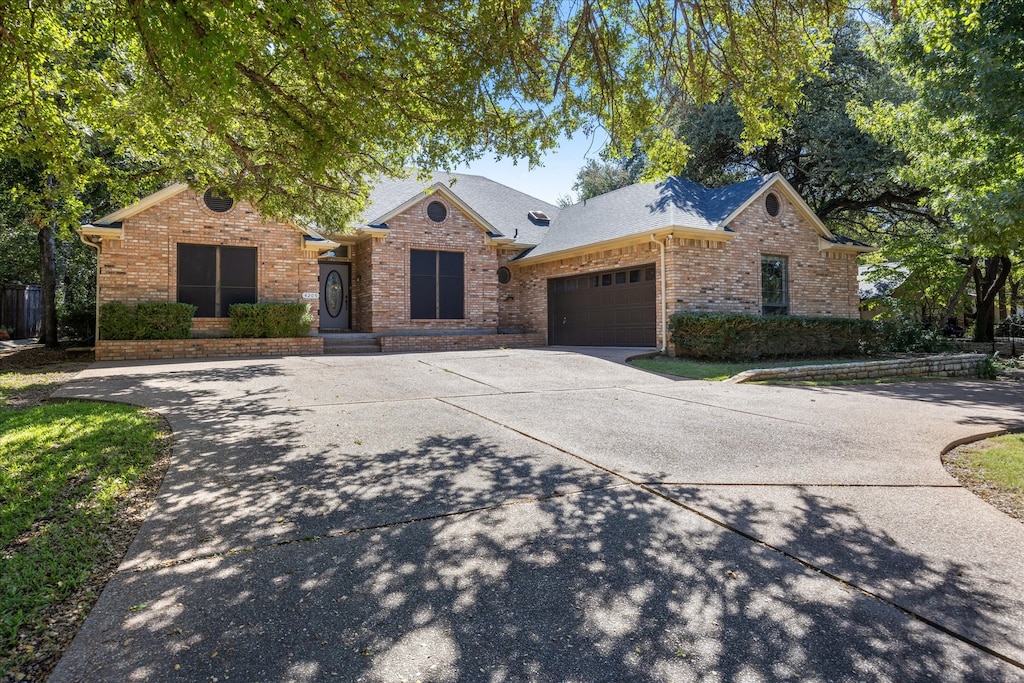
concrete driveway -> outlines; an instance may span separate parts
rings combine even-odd
[[[1024,428],[1024,385],[973,381],[836,388],[791,388],[676,381],[561,348],[412,355],[96,365],[62,389],[61,396],[132,402],[159,410],[174,428],[173,460],[154,510],[50,681],[259,681],[705,681],[1024,680],[1024,527],[962,490],[940,465],[939,452],[954,440],[1006,428]]]

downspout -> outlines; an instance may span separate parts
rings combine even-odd
[[[101,245],[86,238],[86,236],[79,232],[80,240],[87,246],[96,250],[97,259],[96,270],[96,289],[95,300],[94,345],[99,341],[99,314],[100,308],[99,275],[100,267],[99,258]]]
[[[661,271],[660,284],[661,302],[662,300],[661,330],[662,342],[660,352],[664,354],[667,348],[667,311],[666,286],[666,250],[664,242],[657,239],[655,234],[651,234],[650,239],[658,245],[660,250],[660,261]]]

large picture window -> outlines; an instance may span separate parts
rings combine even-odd
[[[762,255],[761,260],[762,308],[762,313],[766,315],[787,315],[789,311],[788,284],[788,260],[786,256],[768,255]]]
[[[178,302],[192,304],[198,307],[195,317],[228,317],[230,305],[237,303],[256,303],[256,298],[257,248],[182,244],[177,244],[177,282]]]
[[[455,252],[424,250],[410,250],[410,318],[415,319],[464,319],[464,253]]]

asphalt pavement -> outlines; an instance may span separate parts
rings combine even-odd
[[[60,390],[59,397],[123,401],[159,410],[175,430],[172,462],[154,507],[120,566],[50,681],[707,681],[1024,680],[1024,527],[959,487],[940,465],[939,452],[959,439],[1024,426],[1024,383],[960,381],[822,388],[722,384],[670,379],[624,366],[625,352],[552,349],[93,365]]]

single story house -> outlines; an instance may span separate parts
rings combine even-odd
[[[675,176],[659,183],[640,183],[561,208],[477,175],[435,173],[430,179],[382,179],[371,192],[365,213],[343,234],[323,234],[309,227],[266,219],[250,205],[175,184],[80,229],[82,239],[98,249],[98,302],[184,301],[199,306],[193,330],[196,337],[224,335],[231,303],[259,301],[310,301],[318,332],[361,333],[381,339],[384,350],[458,348],[457,340],[473,338],[462,347],[509,346],[513,344],[666,346],[666,319],[675,311],[728,311],[858,318],[858,255],[872,248],[831,232],[781,175],[773,174],[714,189]]]

